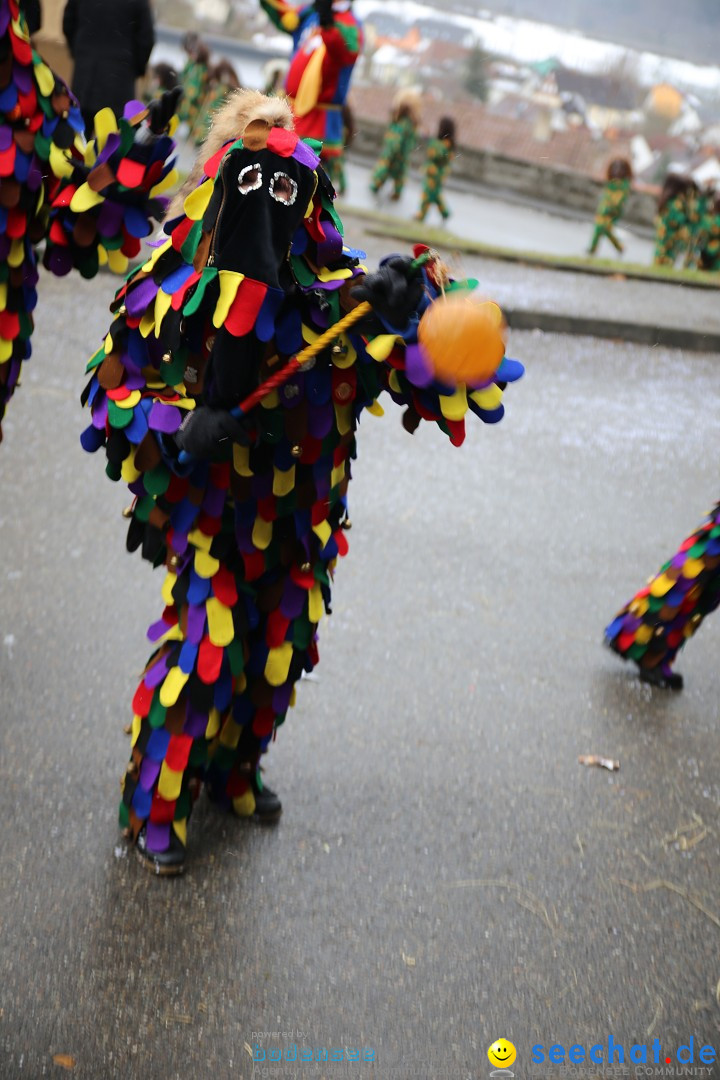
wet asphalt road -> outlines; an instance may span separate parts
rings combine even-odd
[[[143,630],[161,611],[161,575],[124,552],[123,492],[78,445],[83,365],[106,328],[110,282],[43,281],[35,353],[8,414],[0,457],[0,804],[4,824],[0,886],[0,1078],[71,1076],[81,1080],[170,1080],[308,1076],[454,1080],[489,1076],[486,1047],[501,1035],[517,1044],[516,1077],[561,1075],[530,1064],[530,1046],[648,1043],[656,1037],[673,1057],[680,1042],[720,1046],[719,748],[717,734],[720,622],[711,618],[680,659],[687,689],[673,696],[643,686],[599,644],[603,626],[718,497],[718,358],[535,333],[513,333],[508,351],[527,362],[527,377],[508,391],[506,419],[495,429],[472,425],[464,448],[454,450],[435,429],[406,435],[396,410],[362,421],[351,501],[351,552],[338,569],[333,616],[321,628],[319,679],[301,684],[298,704],[267,759],[267,780],[282,794],[286,813],[272,832],[246,828],[200,803],[191,824],[188,872],[182,881],[155,880],[128,854],[116,828],[117,782],[126,761],[130,695],[148,652]],[[269,1064],[269,1050],[293,1045],[374,1050],[375,1066]],[[618,774],[577,764],[585,752],[619,758]],[[254,1069],[248,1050],[258,1041],[268,1057]]]

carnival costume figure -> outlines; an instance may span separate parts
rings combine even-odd
[[[683,677],[672,668],[679,650],[698,629],[706,615],[714,611],[720,601],[720,502],[708,514],[700,526],[683,541],[677,552],[621,610],[605,631],[605,643],[623,658],[636,662],[641,680],[663,688],[682,689]]]
[[[607,179],[601,195],[596,213],[593,232],[588,254],[594,254],[602,237],[606,237],[620,254],[625,250],[614,229],[621,218],[631,189],[632,169],[629,161],[623,157],[610,162],[607,171]]]
[[[320,144],[299,139],[287,100],[241,89],[219,113],[195,171],[167,214],[167,237],[117,294],[109,335],[90,363],[86,396],[93,418],[82,439],[89,452],[104,448],[109,476],[127,483],[134,498],[127,546],[165,570],[163,614],[148,632],[154,648],[132,702],[132,753],[123,784],[121,821],[146,867],[170,875],[183,870],[189,816],[202,785],[212,800],[235,815],[263,822],[278,820],[281,800],[263,783],[258,764],[295,700],[296,683],[318,663],[317,627],[329,607],[337,558],[347,553],[347,497],[359,419],[365,411],[380,416],[383,393],[405,408],[404,426],[412,432],[422,420],[436,422],[456,446],[462,442],[467,411],[492,424],[503,416],[502,389],[522,373],[522,366],[499,355],[497,371],[475,388],[439,382],[418,339],[418,319],[440,294],[463,290],[418,252],[418,259],[392,257],[365,277],[358,252],[344,246],[333,190],[319,161]],[[306,354],[317,354],[286,381],[277,381],[288,359]],[[257,388],[270,374],[277,380],[268,394]],[[246,399],[253,391],[258,402],[249,409]]]
[[[391,198],[395,201],[401,199],[411,154],[415,147],[419,115],[420,98],[416,90],[401,90],[394,99],[390,124],[384,136],[380,158],[373,173],[370,188],[373,193],[378,193],[387,181],[391,181],[393,186]]]
[[[295,118],[295,128],[300,138],[313,138],[322,142],[321,158],[324,162],[343,153],[343,105],[347,99],[353,68],[363,48],[363,30],[352,9],[352,0],[316,0],[298,5],[282,0],[260,0],[261,5],[277,28],[292,35],[294,49],[285,83],[285,89],[291,101]]]
[[[444,221],[449,218],[450,213],[443,196],[443,186],[455,152],[455,125],[452,118],[446,117],[440,120],[437,138],[430,139],[427,148],[426,167],[420,208],[415,219],[423,222],[431,205],[436,205]]]
[[[103,264],[123,274],[156,221],[162,220],[167,204],[161,193],[176,182],[171,159],[174,143],[161,133],[170,119],[177,97],[172,95],[147,107],[132,101],[119,123],[109,109],[98,114],[95,139],[86,144],[83,118],[74,97],[32,48],[18,0],[0,0],[0,424],[17,383],[23,363],[29,359],[38,281],[36,246],[45,240],[44,266],[58,276],[77,268],[85,279],[94,276]]]

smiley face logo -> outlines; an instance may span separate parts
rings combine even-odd
[[[500,1038],[493,1043],[488,1049],[488,1059],[493,1066],[504,1068],[508,1068],[515,1062],[516,1056],[516,1048],[508,1039]]]

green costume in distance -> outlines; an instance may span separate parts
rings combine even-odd
[[[612,227],[621,219],[630,190],[631,184],[629,179],[624,179],[614,179],[607,181],[603,190],[596,213],[593,233],[589,250],[589,254],[594,254],[601,238],[605,236],[620,253],[624,250],[623,245],[614,232]]]
[[[654,261],[655,265],[674,265],[677,258],[686,252],[690,236],[690,227],[688,219],[686,199],[684,195],[678,195],[668,201],[656,220],[656,243]]]
[[[420,210],[417,216],[417,220],[424,220],[430,206],[435,203],[445,221],[451,215],[442,196],[442,187],[453,157],[453,149],[448,139],[433,138],[428,142],[427,155],[427,164]]]
[[[393,181],[393,198],[399,199],[403,189],[411,153],[415,146],[416,127],[410,118],[406,116],[391,123],[385,135],[380,158],[376,166],[370,186],[373,193],[377,193],[388,179]]]

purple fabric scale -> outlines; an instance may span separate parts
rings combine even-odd
[[[208,719],[207,714],[195,710],[189,702],[187,708],[186,717],[183,729],[184,734],[188,735],[195,739],[204,737],[207,729]]]
[[[146,672],[143,680],[146,686],[150,689],[155,689],[163,682],[167,674],[168,668],[168,656],[166,655],[155,662],[150,669]]]
[[[126,296],[126,305],[128,313],[133,316],[139,315],[145,312],[148,307],[154,300],[159,290],[158,284],[151,278],[147,278],[138,286],[131,291]]]
[[[108,403],[104,394],[101,400],[95,404],[92,410],[92,426],[99,430],[105,430],[108,416]]]
[[[295,160],[314,171],[318,167],[320,160],[311,148],[301,140],[299,140],[291,156]]]
[[[255,475],[252,479],[252,494],[255,499],[262,499],[270,497],[272,494],[273,477],[272,472],[263,474]]]
[[[13,73],[14,81],[21,94],[26,95],[30,93],[33,84],[32,69],[20,66],[15,63]]]
[[[9,127],[4,125],[0,125],[0,151],[6,151],[12,142],[13,136],[12,129]]]
[[[112,237],[119,234],[121,229],[124,217],[124,208],[120,205],[109,200],[105,200],[101,205],[97,220],[97,229],[100,236],[107,237]]]
[[[98,157],[94,167],[101,165],[108,161],[119,147],[121,141],[119,133],[111,133],[108,137],[106,144]]]
[[[194,644],[199,645],[205,632],[206,620],[206,614],[204,605],[191,605],[188,607],[187,622],[187,639]]]
[[[162,763],[158,761],[154,761],[150,758],[145,756],[142,761],[140,768],[139,781],[140,786],[147,792],[151,791],[158,778],[161,769]]]
[[[155,401],[152,406],[148,419],[148,425],[152,430],[161,432],[165,434],[172,434],[178,430],[182,422],[183,415],[180,409],[174,406]]]
[[[327,221],[323,221],[323,230],[325,234],[325,240],[317,244],[318,260],[318,265],[324,267],[337,260],[342,255],[343,243],[342,237],[333,224]]]
[[[147,825],[147,846],[150,851],[159,852],[164,852],[169,848],[170,842],[170,824],[164,823],[159,824],[148,820]]]
[[[285,584],[282,598],[280,604],[280,611],[285,618],[292,619],[298,617],[302,612],[307,601],[307,592],[290,579],[288,578]]]
[[[226,490],[210,487],[206,493],[202,503],[202,510],[211,517],[217,518],[221,516],[227,494]]]
[[[430,385],[433,381],[433,374],[421,345],[413,344],[407,346],[405,360],[405,369],[408,378],[413,385],[424,388]]]
[[[272,698],[272,705],[274,712],[278,715],[282,715],[288,711],[293,687],[293,683],[289,681],[274,691]]]
[[[171,629],[172,624],[165,622],[162,618],[149,627],[147,634],[147,638],[152,642],[158,641],[167,631]]]
[[[308,409],[308,430],[310,435],[316,439],[323,439],[330,431],[332,427],[334,419],[334,408],[329,402],[325,404],[317,406],[310,406]]]

